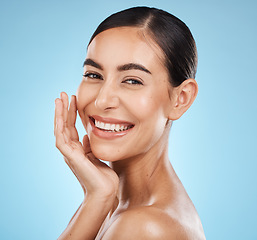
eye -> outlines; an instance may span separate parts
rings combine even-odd
[[[144,84],[140,81],[135,79],[128,79],[124,81],[123,82],[133,85],[142,85]]]
[[[101,75],[94,73],[89,73],[91,72],[83,74],[83,77],[93,79],[98,79],[103,80],[103,77]]]

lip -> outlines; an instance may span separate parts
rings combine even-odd
[[[90,116],[89,117],[89,121],[92,127],[92,133],[98,137],[101,138],[110,140],[113,139],[125,136],[126,135],[134,128],[134,124],[130,122],[112,118],[105,118],[100,116],[94,115]],[[128,126],[133,125],[133,127],[128,129],[124,131],[118,132],[110,132],[102,130],[96,127],[94,123],[93,119],[106,123],[117,124],[121,124],[125,126]]]

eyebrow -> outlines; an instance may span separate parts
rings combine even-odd
[[[84,61],[83,66],[84,68],[85,65],[89,65],[92,66],[101,70],[103,70],[103,67],[102,66],[91,59],[89,58],[88,58]]]
[[[123,64],[125,65],[118,66],[118,70],[121,71],[133,70],[134,69],[136,70],[140,70],[145,72],[151,74],[151,72],[143,66],[139,64],[133,63],[129,63],[127,64]]]
[[[118,71],[123,71],[134,70],[132,69],[136,70],[140,70],[145,72],[149,74],[151,74],[151,72],[146,68],[142,65],[141,64],[133,63],[127,63],[129,64],[125,64],[117,67]],[[93,60],[89,58],[88,58],[84,61],[83,68],[85,65],[89,65],[92,66],[101,70],[103,70],[103,67],[99,64],[97,63]]]

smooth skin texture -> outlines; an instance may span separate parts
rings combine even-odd
[[[85,194],[84,200],[59,239],[101,239],[105,240],[116,239],[205,239],[201,223],[197,213],[190,199],[172,167],[168,158],[168,143],[169,131],[173,121],[179,118],[192,104],[197,94],[198,88],[195,79],[187,79],[179,86],[175,88],[169,84],[167,71],[163,63],[163,53],[142,29],[131,27],[122,27],[105,31],[96,36],[89,46],[85,63],[84,76],[77,92],[77,97],[72,96],[70,104],[66,93],[61,93],[60,99],[56,99],[55,126],[56,146],[64,156],[65,160],[79,181]],[[92,114],[106,118],[112,118],[132,123],[134,127],[124,136],[111,139],[102,138],[94,134],[89,118]],[[79,141],[75,126],[77,110],[88,134],[83,138],[83,145]],[[99,160],[110,161],[110,167]]]

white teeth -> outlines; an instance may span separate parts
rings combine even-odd
[[[106,123],[95,120],[95,126],[100,129],[106,130],[107,131],[118,132],[126,130],[132,127],[130,126],[126,126],[118,124],[114,124]]]
[[[104,128],[104,123],[102,122],[97,122],[100,123],[99,126],[99,128]]]
[[[113,126],[116,128],[114,128],[115,132],[121,131],[120,130],[120,125],[118,124]]]
[[[112,124],[107,123],[104,125],[104,129],[107,130],[112,130],[110,129],[111,125]]]

